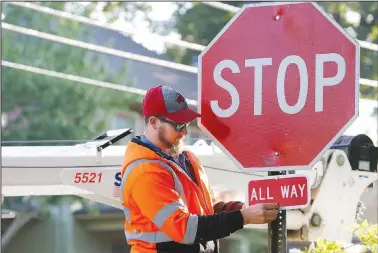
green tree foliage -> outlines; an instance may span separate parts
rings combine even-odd
[[[378,2],[320,2],[318,3],[328,11],[341,26],[347,29],[347,31],[360,40],[371,42],[378,44]],[[361,48],[360,53],[361,63],[360,67],[361,73],[361,77],[376,80],[378,80],[378,53],[367,49]],[[378,88],[365,86],[361,86],[360,92],[362,97],[378,99]]]
[[[122,110],[127,109],[128,104],[133,100],[135,96],[123,92],[87,85],[67,80],[31,73],[6,67],[2,67],[2,111],[8,114],[8,123],[3,129],[3,140],[62,140],[66,139],[79,140],[92,138],[100,132],[107,128],[113,109],[117,110],[116,106],[122,106]],[[108,68],[105,56],[88,50],[65,45],[50,41],[20,34],[6,30],[2,30],[2,56],[3,60],[27,65],[108,82],[123,84],[126,65],[121,71],[116,72]],[[90,30],[86,26],[79,23],[37,12],[29,9],[3,3],[3,11],[5,18],[3,22],[65,37],[88,42],[92,42]],[[42,5],[59,10],[64,10],[64,2],[43,2]]]
[[[114,111],[127,110],[130,103],[136,99],[135,95],[122,92],[28,72],[2,66],[2,111],[7,117],[7,124],[2,130],[2,141],[7,140],[83,140],[92,138],[108,128],[109,119],[114,115]],[[2,34],[2,60],[18,63],[82,77],[114,83],[123,84],[126,65],[118,72],[108,68],[106,56],[85,49],[77,48],[42,39],[24,35],[3,29]],[[29,9],[2,3],[2,11],[5,17],[2,21],[7,23],[69,38],[93,43],[90,27],[79,23],[37,12]],[[74,196],[29,196],[26,197],[5,198],[2,208],[12,208],[12,203],[19,202],[23,199],[23,207],[2,237],[2,247],[5,247],[24,224],[34,217],[48,214],[48,206],[64,203],[80,203],[86,207],[93,207],[90,201]],[[43,2],[42,5],[59,10],[64,10],[65,2]],[[30,206],[38,207],[35,212],[30,213]]]
[[[188,9],[187,5],[178,5],[178,8],[174,15],[174,24],[171,28],[176,30],[180,34],[184,40],[204,45],[207,45],[232,17],[235,14],[200,3],[196,3]],[[335,18],[335,20],[351,34],[360,40],[378,43],[378,2],[318,2],[329,13]],[[361,48],[361,77],[376,80],[378,80],[378,52]],[[167,50],[167,54],[177,61],[186,64],[192,64],[193,57],[197,56],[199,52],[191,50],[186,50],[176,47],[172,47]],[[362,86],[361,91],[362,97],[366,97],[378,99],[378,88]],[[222,2],[227,4],[231,4],[238,7],[242,6],[245,2]],[[357,23],[349,17],[357,15]]]
[[[365,220],[360,223],[355,225],[352,229],[354,233],[358,238],[363,246],[361,253],[369,252],[372,253],[378,253],[378,224],[370,224]],[[313,244],[307,249],[301,252],[303,253],[346,253],[347,248],[356,247],[358,245],[343,246],[341,243],[321,238],[317,240],[316,244]]]
[[[175,21],[172,29],[174,29],[181,35],[183,40],[204,45],[209,44],[233,16],[233,13],[222,10],[201,3],[195,2],[192,7],[188,8],[188,5],[183,4],[179,4],[177,9],[173,16]],[[194,57],[198,56],[200,52],[188,49],[188,50],[176,47],[171,47],[167,49],[167,54],[179,62],[191,65]],[[245,2],[228,2],[226,3],[240,8]]]
[[[318,239],[316,242],[316,246],[313,244],[306,250],[301,253],[345,253],[345,252],[342,245],[339,243],[327,240],[328,239]]]
[[[364,252],[370,251],[372,253],[378,253],[378,224],[373,224],[369,223],[365,220],[358,224],[353,228],[357,237],[360,239],[361,243],[365,246],[364,248]]]

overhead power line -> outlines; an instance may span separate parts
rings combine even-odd
[[[367,79],[363,78],[360,78],[360,84],[362,84],[368,86],[374,87],[378,87],[378,81],[374,80]]]
[[[197,73],[198,71],[197,67],[162,60],[132,53],[114,49],[101,46],[76,40],[71,39],[64,37],[50,34],[31,29],[26,28],[6,23],[2,23],[2,28],[10,31],[36,37],[53,41],[59,43],[90,50],[111,55],[133,60],[139,61],[164,67],[192,73]],[[378,87],[378,81],[366,79],[360,79],[360,84],[369,86]]]
[[[37,74],[58,78],[91,85],[99,87],[108,88],[116,90],[124,91],[143,96],[146,94],[146,91],[141,89],[130,87],[123,85],[106,82],[96,80],[78,76],[69,74],[61,73],[53,71],[21,64],[16,63],[2,60],[4,61],[1,62],[2,66],[25,71]],[[189,99],[186,99],[187,103],[194,106],[197,106],[197,101]],[[364,100],[369,100],[368,98]]]
[[[235,13],[240,10],[240,9],[241,8],[230,5],[219,2],[209,2],[205,1],[200,3],[205,4],[212,7],[226,11],[232,12]],[[361,48],[369,49],[370,50],[378,52],[378,44],[375,44],[370,42],[358,40],[356,39],[359,43]]]
[[[16,63],[7,61],[2,61],[2,66],[25,71],[37,74],[58,78],[91,85],[99,87],[108,88],[116,90],[124,91],[132,93],[139,95],[145,95],[147,91],[140,89],[126,86],[107,82],[100,81],[83,77],[78,76],[69,74],[61,73],[49,70]],[[188,104],[196,106],[197,102],[194,100],[186,99]]]
[[[54,16],[63,18],[103,28],[131,35],[131,33],[125,30],[106,23],[104,23],[85,17],[73,14],[68,12],[60,11],[50,8],[35,4],[22,2],[9,2],[9,4],[22,7],[27,8],[43,13],[49,14]],[[197,51],[203,51],[206,47],[206,46],[181,40],[173,39],[167,36],[155,35],[159,38],[167,43],[185,48],[190,49]],[[240,9],[234,6],[225,4],[220,2],[201,2],[215,8],[216,8],[235,13]],[[378,51],[378,45],[370,42],[357,40],[360,44],[360,47],[374,51]]]
[[[66,12],[60,11],[50,8],[41,6],[36,4],[20,2],[12,2],[8,3],[14,5],[32,9],[40,12],[49,14],[58,17],[66,18],[67,19],[84,23],[120,32],[127,32],[110,24],[104,24],[98,21],[81,16],[76,15]],[[206,46],[201,45],[184,41],[177,40],[173,40],[168,37],[164,36],[160,36],[162,40],[176,45],[195,50],[200,51],[204,50]],[[203,2],[204,4],[227,11],[233,12],[237,12],[240,8],[218,2]],[[374,87],[378,87],[378,81],[366,79],[361,77],[360,84],[369,86]],[[361,47],[364,47],[371,50],[378,51],[378,45],[371,43],[363,41],[359,41]],[[196,68],[192,66],[182,65],[181,66],[173,64],[175,69],[183,70],[189,67],[189,72],[193,73],[198,72]],[[154,61],[149,61],[149,59],[155,59],[153,58],[145,57],[146,61],[144,61],[149,63],[154,64]],[[119,51],[109,48],[110,52]],[[129,56],[134,54],[125,52]],[[142,60],[143,61],[143,58],[136,57]],[[171,65],[172,65],[172,62],[167,62]],[[161,63],[162,60],[157,60]],[[130,57],[124,57],[130,59]],[[117,55],[121,57],[123,56]]]
[[[362,78],[359,79],[360,85],[363,85],[373,87],[378,87],[378,82],[377,80],[373,80]]]
[[[25,2],[9,2],[9,4],[22,7],[31,9],[39,12],[48,14],[57,17],[65,18],[66,19],[83,23],[98,27],[107,29],[131,35],[133,34],[130,32],[110,24],[105,23],[92,19],[82,16],[72,14],[68,12],[60,11],[54,9],[31,3]],[[167,43],[185,48],[188,48],[197,51],[201,51],[206,47],[201,45],[171,38],[167,36],[156,35],[158,38]]]
[[[2,60],[2,66],[22,70],[33,73],[38,74],[69,80],[86,84],[94,85],[95,86],[117,90],[124,91],[140,95],[145,95],[146,91],[122,85],[105,82],[100,81],[68,74],[53,71],[21,64],[16,63]]]
[[[124,51],[114,49],[80,41],[71,39],[64,37],[42,32],[35,30],[22,27],[6,23],[2,23],[2,28],[10,31],[36,37],[72,46],[90,50],[111,55],[133,60],[147,63],[178,70],[193,73],[197,73],[197,68],[192,66],[177,63],[159,59],[136,54]]]
[[[204,1],[206,2],[202,2],[202,3],[215,8],[231,12],[235,13],[241,8],[230,5],[219,2],[210,2]]]

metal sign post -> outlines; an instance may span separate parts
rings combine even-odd
[[[276,220],[268,224],[268,230],[269,252],[272,253],[287,253],[287,239],[286,218],[286,210],[280,210],[278,216]],[[273,171],[268,173],[269,176],[286,175],[286,171],[280,171],[282,172],[274,171]]]

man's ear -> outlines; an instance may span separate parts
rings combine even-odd
[[[149,123],[152,127],[153,129],[157,129],[158,127],[158,121],[156,117],[150,117],[149,119]]]

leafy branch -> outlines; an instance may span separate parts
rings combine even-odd
[[[378,224],[370,224],[365,220],[360,223],[354,225],[352,229],[354,233],[358,238],[363,246],[361,253],[371,252],[372,253],[378,253]],[[331,241],[323,238],[321,238],[316,241],[316,244],[312,243],[308,249],[301,252],[304,253],[346,253],[347,249],[358,245],[352,245],[345,247],[340,243],[335,241]]]

